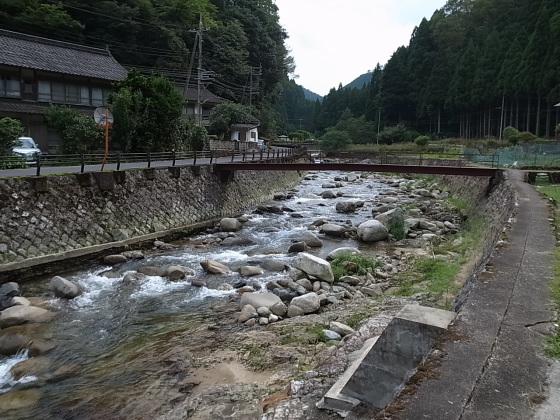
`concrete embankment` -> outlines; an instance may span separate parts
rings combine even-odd
[[[7,178],[0,181],[0,280],[13,270],[25,270],[28,275],[34,271],[30,268],[70,258],[75,258],[113,248],[122,248],[130,244],[165,236],[177,231],[188,230],[218,218],[239,213],[249,207],[271,198],[274,192],[285,190],[296,184],[302,176],[297,172],[258,172],[246,171],[235,173],[233,177],[225,179],[210,166],[149,169],[95,173],[73,174],[27,178]]]

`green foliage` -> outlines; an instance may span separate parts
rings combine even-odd
[[[516,138],[519,134],[519,130],[511,126],[507,126],[509,127],[505,127],[503,131],[503,137],[507,140],[511,142],[511,138],[512,139]]]
[[[309,132],[305,130],[299,130],[288,133],[288,137],[292,140],[301,141],[303,141],[307,140],[313,137],[312,133]]]
[[[252,115],[251,108],[244,105],[233,103],[223,103],[216,106],[213,110],[210,119],[210,126],[211,130],[219,134],[223,138],[224,134],[229,134],[231,126],[235,124],[240,124],[257,123],[256,118]]]
[[[414,143],[420,148],[425,148],[428,144],[430,140],[431,139],[427,136],[419,136],[415,139]]]
[[[333,273],[336,279],[348,275],[365,275],[367,272],[379,267],[380,263],[373,256],[362,254],[342,253],[335,258],[331,263]]]
[[[350,143],[350,138],[347,132],[333,129],[326,132],[320,139],[320,144],[322,148],[328,151],[341,150],[346,148]]]
[[[132,69],[125,79],[115,83],[114,90],[109,99],[111,109],[114,117],[113,134],[113,140],[119,144],[123,151],[130,152],[153,152],[184,149],[186,141],[186,122],[183,116],[183,98],[171,82],[163,76],[145,76]]]
[[[70,154],[85,153],[97,149],[101,149],[103,145],[103,131],[94,121],[93,116],[88,116],[74,108],[64,106],[52,105],[47,109],[46,116],[48,125],[56,130],[60,135],[62,140],[58,152],[64,154]]]
[[[389,234],[391,234],[394,239],[398,241],[405,238],[406,236],[406,231],[405,227],[404,220],[397,218],[391,218],[389,222],[388,228]]]
[[[188,139],[189,149],[193,151],[200,151],[204,150],[208,148],[208,135],[205,127],[196,125],[192,125],[188,133]]]
[[[558,134],[560,131],[560,124],[558,124],[555,129],[555,130]]]
[[[407,142],[411,142],[418,137],[418,133],[412,130],[408,130],[404,124],[396,124],[398,125],[386,127],[380,132],[379,137],[379,143],[388,145],[396,143]]]
[[[17,141],[18,137],[22,136],[24,132],[24,129],[20,121],[8,117],[0,118],[0,156],[12,156],[12,148],[17,145]]]
[[[536,140],[537,138],[537,136],[530,132],[526,131],[522,132],[521,131],[518,135],[518,141],[524,143],[532,142]]]

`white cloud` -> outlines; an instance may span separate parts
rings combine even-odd
[[[423,17],[430,18],[434,11],[445,4],[446,0],[275,0],[279,10],[280,22],[289,34],[287,45],[296,64],[297,83],[321,95],[327,94],[330,89],[338,87],[339,83],[346,85],[361,74],[373,69],[377,63],[385,64],[396,49],[402,45],[407,45],[414,27],[419,24]]]

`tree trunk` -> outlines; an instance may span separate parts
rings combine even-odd
[[[540,133],[540,123],[541,99],[541,94],[539,93],[538,95],[537,112],[536,118],[535,135],[538,137]]]
[[[546,138],[550,138],[550,134],[551,114],[551,105],[549,101],[547,101],[547,105],[546,122],[546,129],[545,136]]]
[[[438,109],[438,123],[437,128],[438,138],[441,132],[441,106],[439,106]]]
[[[492,129],[491,125],[492,119],[492,110],[490,106],[488,113],[488,125],[487,138],[490,138],[492,133]]]
[[[515,128],[518,129],[519,129],[519,100],[520,99],[516,98],[516,123]]]
[[[527,101],[527,116],[526,123],[525,127],[526,127],[525,131],[530,131],[530,119],[531,105],[530,96],[529,94]]]

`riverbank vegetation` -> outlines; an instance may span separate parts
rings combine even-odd
[[[551,199],[555,231],[556,231],[557,239],[560,231],[560,217],[558,205],[560,201],[560,185],[542,185],[537,187],[540,192]],[[551,295],[555,302],[558,309],[560,309],[560,247],[556,246],[554,253],[554,276],[550,284],[551,290]],[[556,333],[548,337],[548,344],[546,348],[546,352],[550,357],[560,358],[560,328],[556,327]]]

